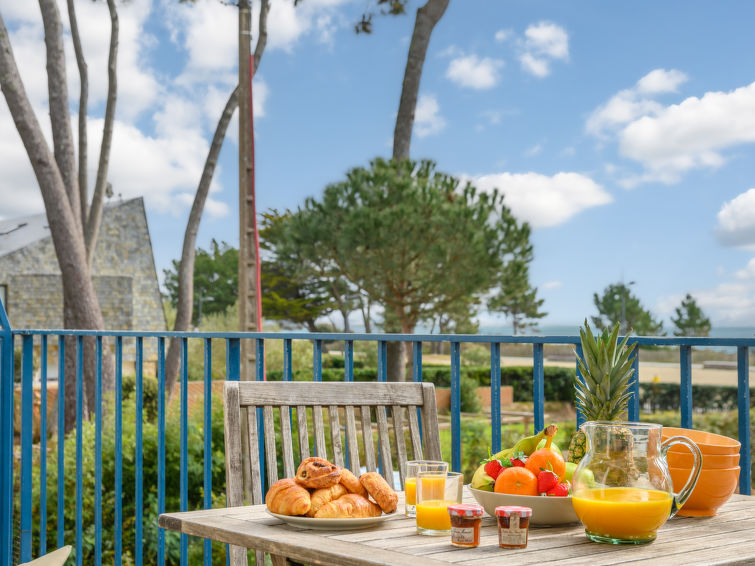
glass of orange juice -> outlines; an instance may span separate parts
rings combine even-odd
[[[431,535],[449,535],[451,531],[450,515],[447,510],[449,505],[461,503],[462,497],[463,475],[457,472],[438,473],[434,472],[419,472],[416,481],[416,521],[418,534]]]
[[[404,486],[405,492],[405,515],[408,517],[415,517],[416,493],[416,485],[418,473],[427,472],[432,472],[443,475],[447,473],[448,469],[448,464],[442,461],[424,460],[407,461]]]

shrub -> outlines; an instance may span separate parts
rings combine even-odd
[[[481,410],[481,403],[477,393],[477,383],[474,379],[467,377],[462,377],[460,383],[460,411],[467,413],[479,413]]]

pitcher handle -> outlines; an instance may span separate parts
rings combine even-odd
[[[662,443],[661,450],[664,460],[671,445],[682,444],[688,447],[692,453],[694,459],[693,468],[693,472],[682,489],[677,493],[673,493],[673,499],[671,512],[669,518],[673,517],[684,504],[692,492],[698,480],[702,466],[702,455],[696,444],[688,438],[681,436],[673,436]]]

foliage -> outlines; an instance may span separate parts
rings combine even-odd
[[[319,318],[325,316],[337,308],[337,302],[329,291],[331,281],[323,276],[323,270],[315,268],[321,264],[312,258],[308,261],[299,256],[297,247],[286,245],[285,239],[287,235],[285,228],[290,214],[281,215],[274,211],[262,214],[262,224],[259,234],[261,247],[267,254],[262,260],[262,305],[265,318],[288,321],[296,325],[302,325],[310,331],[316,331],[315,321]],[[340,286],[335,294],[339,297],[346,292],[336,278],[332,285]]]
[[[511,318],[514,336],[526,330],[537,328],[537,320],[544,317],[547,313],[541,310],[544,299],[537,299],[537,288],[529,286],[529,263],[532,259],[532,250],[530,246],[526,257],[511,262],[510,268],[502,272],[498,285],[498,293],[488,299],[488,310],[492,312],[500,312]]]
[[[133,398],[124,400],[122,414],[122,514],[123,522],[122,541],[125,564],[134,564],[135,492],[135,407]],[[144,420],[143,431],[143,561],[144,566],[157,564],[157,424]],[[111,399],[104,410],[102,445],[102,541],[103,563],[113,563],[115,506],[114,476],[115,470],[114,405]],[[83,530],[83,564],[94,564],[95,525],[95,428],[93,420],[83,423],[82,440]],[[203,508],[203,411],[190,412],[188,424],[188,510]],[[179,411],[169,410],[166,417],[165,510],[176,510],[180,508],[179,494],[180,428]],[[225,479],[223,413],[222,400],[216,397],[212,405],[212,506],[221,507],[225,505]],[[65,541],[69,543],[75,540],[76,454],[76,435],[72,432],[66,437],[64,450],[65,490]],[[47,465],[48,519],[47,524],[47,548],[56,548],[57,527],[55,510],[57,506],[57,452],[51,442]],[[165,541],[167,564],[179,564],[179,538],[177,533],[166,531]],[[33,467],[33,517],[39,517],[39,462]],[[191,538],[188,562],[193,563],[201,556],[203,540]],[[224,545],[213,544],[213,564],[219,566],[225,563]],[[39,521],[33,521],[34,541],[39,538]]]
[[[687,337],[698,336],[708,336],[711,329],[711,323],[697,304],[695,299],[689,292],[682,301],[680,306],[675,309],[676,317],[670,319],[675,326],[674,335]]]
[[[725,411],[736,410],[738,405],[738,391],[737,386],[703,385],[692,384],[692,391],[693,406],[696,412]],[[640,406],[646,411],[652,412],[665,411],[678,411],[680,407],[680,386],[675,383],[640,383]],[[755,387],[750,387],[750,406],[755,408]]]
[[[643,308],[638,298],[632,294],[628,286],[623,283],[611,284],[604,289],[602,296],[595,293],[593,297],[594,303],[598,311],[598,316],[591,317],[592,321],[599,330],[610,328],[617,323],[622,323],[621,333],[627,333],[633,330],[638,335],[664,335],[662,322],[656,321],[650,312]]]
[[[461,412],[470,413],[479,413],[481,410],[481,403],[477,393],[477,389],[478,385],[476,380],[466,376],[460,379],[460,408]]]
[[[236,302],[238,294],[238,250],[225,242],[218,243],[214,238],[208,251],[198,247],[196,251],[193,279],[194,292],[193,297],[193,324],[199,324],[203,314],[223,313]],[[178,304],[178,274],[181,262],[173,259],[171,269],[164,269],[164,284],[171,302],[174,307]]]
[[[365,291],[373,301],[383,307],[386,321],[395,325],[383,324],[388,331],[412,332],[419,321],[430,319],[489,290],[502,270],[506,269],[512,260],[526,253],[529,248],[529,227],[516,222],[499,193],[480,193],[468,183],[464,187],[458,179],[437,171],[432,161],[390,161],[375,159],[369,169],[357,168],[348,171],[346,180],[327,186],[321,200],[307,199],[304,207],[289,216],[286,229],[289,235],[283,240],[311,263],[327,261],[326,271],[339,274],[357,289]]]

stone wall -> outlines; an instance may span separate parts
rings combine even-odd
[[[93,281],[100,304],[106,329],[157,331],[166,330],[166,324],[143,201],[138,198],[106,207],[93,262]],[[62,285],[57,260],[51,238],[47,237],[0,258],[0,285],[7,286],[7,312],[13,328],[50,329],[62,328]],[[156,347],[153,340],[145,340],[145,359],[156,357]],[[133,339],[124,340],[124,359],[134,359]]]

